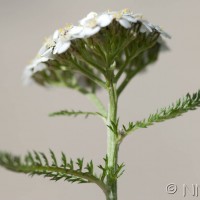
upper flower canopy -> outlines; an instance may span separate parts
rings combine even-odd
[[[109,11],[99,14],[91,12],[84,18],[79,21],[79,25],[68,25],[61,29],[55,31],[54,34],[47,39],[39,51],[36,57],[31,64],[26,67],[24,75],[24,79],[26,82],[32,79],[43,85],[51,85],[55,84],[64,85],[71,87],[77,86],[77,77],[83,81],[84,79],[89,85],[97,84],[103,81],[102,80],[101,76],[106,74],[107,69],[114,63],[120,65],[128,59],[139,56],[140,63],[144,63],[148,56],[146,55],[153,51],[158,54],[159,50],[155,50],[155,47],[164,45],[162,37],[170,38],[170,36],[159,27],[154,25],[146,20],[144,20],[141,14],[135,14],[126,9],[119,12],[113,12]],[[129,60],[131,61],[125,64],[137,67],[136,60]],[[115,65],[114,71],[119,70],[120,66]]]

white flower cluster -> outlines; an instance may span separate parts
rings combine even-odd
[[[103,13],[99,15],[95,12],[91,12],[84,18],[80,20],[78,26],[68,25],[65,27],[54,32],[53,36],[49,37],[39,51],[37,56],[30,65],[26,67],[24,75],[24,82],[30,81],[33,74],[46,68],[45,62],[49,60],[53,60],[57,54],[61,54],[67,51],[70,47],[72,40],[91,37],[100,31],[104,27],[109,26],[113,20],[117,21],[120,25],[126,29],[130,29],[135,23],[140,22],[141,26],[140,31],[149,33],[153,31],[157,31],[160,35],[169,38],[171,37],[159,27],[152,24],[146,20],[144,20],[141,14],[134,14],[126,9],[119,12],[114,12],[108,11]]]

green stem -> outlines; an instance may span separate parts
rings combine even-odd
[[[107,185],[110,189],[109,191],[109,195],[107,196],[107,200],[117,200],[117,179],[113,178],[113,174],[116,172],[118,159],[118,151],[119,147],[117,133],[113,132],[109,127],[107,130],[107,147],[108,165],[109,171],[107,177]],[[108,88],[109,100],[109,106],[107,120],[107,125],[110,126],[113,124],[110,122],[116,123],[117,121],[117,97],[115,85],[111,82]]]

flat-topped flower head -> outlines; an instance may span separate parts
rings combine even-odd
[[[78,25],[67,25],[63,28],[56,30],[45,42],[39,51],[38,55],[30,65],[28,65],[25,71],[25,76],[32,79],[42,85],[60,85],[69,87],[89,90],[91,92],[96,92],[95,88],[105,87],[106,83],[107,75],[112,72],[115,80],[118,80],[122,73],[130,73],[137,68],[143,68],[157,59],[159,53],[163,46],[167,47],[164,38],[170,38],[169,34],[159,27],[145,20],[141,14],[136,14],[127,9],[118,12],[114,11],[108,11],[98,14],[95,12],[91,12],[82,19],[80,20]],[[80,84],[84,82],[89,84]]]

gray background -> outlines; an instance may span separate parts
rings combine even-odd
[[[23,87],[21,81],[21,75],[24,68],[35,55],[42,43],[45,36],[50,34],[56,29],[63,26],[67,23],[75,23],[90,11],[120,10],[124,8],[129,8],[137,13],[142,13],[152,22],[160,25],[174,37],[168,43],[172,51],[161,55],[159,61],[148,68],[147,73],[142,73],[134,79],[120,98],[119,105],[119,115],[122,123],[126,123],[145,117],[159,107],[166,106],[189,91],[194,92],[200,87],[199,75],[200,71],[199,61],[200,51],[200,28],[199,24],[200,14],[200,0],[122,0],[86,0],[82,1],[46,0],[41,1],[37,0],[32,1],[22,0],[15,1],[7,0],[0,0],[0,6],[0,146],[0,150],[7,150],[19,154],[23,154],[32,149],[47,152],[50,147],[58,153],[62,150],[69,156],[73,158],[84,156],[86,160],[94,159],[95,163],[100,164],[106,152],[106,130],[100,119],[91,117],[85,120],[81,117],[75,118],[47,118],[49,112],[67,108],[74,109],[93,110],[94,108],[85,97],[68,89],[45,89],[34,85],[30,87]],[[182,184],[200,184],[200,145],[200,130],[199,126],[200,110],[186,114],[182,117],[144,129],[139,130],[127,138],[121,146],[120,155],[120,161],[126,163],[126,172],[119,180],[119,199],[131,200],[184,199],[195,199],[192,197],[182,198]],[[69,184],[61,181],[56,183],[40,177],[31,178],[25,175],[13,173],[0,168],[0,199],[7,200],[23,200],[46,199],[50,200],[61,199],[91,199],[101,200],[105,198],[96,185],[88,184],[83,185]],[[165,192],[166,185],[173,182],[179,186],[176,194],[170,195]],[[98,94],[106,104],[107,98],[103,91]]]

